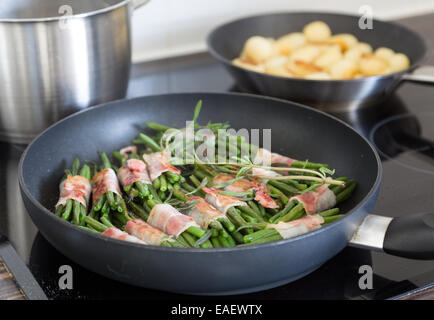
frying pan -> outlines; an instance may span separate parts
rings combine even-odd
[[[242,90],[290,100],[302,103],[328,111],[347,111],[369,106],[376,105],[384,99],[404,80],[434,83],[434,67],[422,67],[416,71],[426,54],[427,50],[424,40],[416,33],[402,26],[393,23],[374,20],[372,29],[359,29],[359,21],[360,17],[348,15],[325,13],[297,12],[295,13],[280,13],[255,16],[241,19],[219,26],[208,35],[207,42],[209,52],[225,66]],[[361,41],[369,43],[374,49],[381,46],[388,47],[397,52],[405,53],[411,61],[411,67],[407,70],[392,74],[359,79],[341,80],[313,80],[281,77],[252,71],[233,65],[231,61],[240,55],[245,41],[250,37],[256,35],[277,38],[291,32],[301,32],[305,25],[316,20],[321,20],[328,24],[334,34],[341,33],[351,33]]]
[[[359,246],[369,245],[408,257],[434,258],[434,235],[431,215],[431,227],[424,225],[422,217],[413,218],[415,226],[406,236],[400,218],[396,219],[367,215],[374,207],[381,179],[381,164],[378,156],[368,141],[342,121],[311,108],[277,99],[244,94],[186,93],[154,96],[113,102],[88,109],[73,115],[50,127],[31,143],[23,154],[19,166],[19,183],[25,206],[32,219],[44,237],[58,250],[72,260],[96,273],[130,284],[173,292],[204,295],[220,295],[246,293],[274,287],[293,281],[313,271],[344,248],[357,230],[356,236],[352,241]],[[185,119],[191,119],[194,106],[200,98],[205,103],[199,121],[221,122],[229,120],[235,129],[247,128],[272,129],[272,150],[301,159],[312,159],[330,164],[341,175],[355,178],[359,184],[353,197],[344,203],[340,208],[346,215],[341,219],[316,231],[294,238],[261,245],[229,248],[207,249],[182,249],[139,245],[112,239],[83,230],[55,216],[52,212],[58,196],[58,185],[64,169],[70,165],[76,156],[98,162],[98,151],[110,152],[128,144],[143,129],[145,121],[153,121],[177,127],[185,126]]]

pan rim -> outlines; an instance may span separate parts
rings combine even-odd
[[[311,237],[331,229],[336,228],[352,214],[359,210],[372,196],[378,189],[381,183],[382,171],[382,165],[379,155],[370,141],[345,122],[335,117],[320,110],[309,107],[299,103],[277,98],[246,93],[220,92],[205,91],[203,92],[192,92],[170,93],[142,96],[129,99],[121,99],[93,106],[70,115],[53,124],[37,136],[26,148],[20,158],[18,169],[18,179],[21,190],[32,203],[36,207],[56,223],[60,223],[67,227],[72,228],[83,235],[109,242],[114,245],[131,246],[138,248],[167,252],[200,253],[231,252],[242,250],[248,250],[285,245]],[[317,113],[336,121],[347,128],[352,131],[364,141],[370,148],[377,162],[377,175],[374,182],[369,191],[357,205],[345,214],[342,218],[314,231],[295,237],[272,242],[254,245],[239,246],[226,248],[213,248],[209,249],[199,248],[175,248],[151,245],[137,244],[107,237],[100,234],[85,230],[62,219],[46,208],[33,196],[24,181],[23,168],[26,157],[28,152],[39,139],[53,128],[83,113],[89,112],[112,105],[117,105],[121,102],[126,101],[133,102],[141,100],[167,96],[184,96],[199,95],[206,95],[235,96],[255,99],[266,100],[292,105],[298,108],[306,109],[312,112]],[[43,233],[39,228],[39,232]]]
[[[262,14],[247,16],[231,20],[216,27],[209,32],[206,38],[206,42],[209,53],[216,59],[222,63],[240,71],[249,72],[274,79],[294,81],[301,81],[307,84],[317,84],[321,83],[326,84],[334,84],[338,85],[344,83],[358,83],[368,79],[375,81],[387,78],[400,78],[404,75],[420,67],[423,62],[426,61],[428,53],[427,44],[424,38],[423,38],[416,32],[411,29],[393,21],[387,21],[379,19],[375,19],[372,21],[391,25],[394,27],[404,29],[421,42],[423,47],[423,54],[418,60],[410,64],[409,68],[401,71],[383,75],[372,76],[354,79],[340,79],[320,80],[300,78],[291,78],[269,74],[243,68],[238,66],[215,50],[212,44],[212,39],[217,32],[222,28],[232,24],[251,19],[276,15],[301,14],[313,14],[333,16],[348,17],[360,19],[359,16],[328,11],[327,12],[305,11],[290,11],[280,12],[275,11],[264,14]]]

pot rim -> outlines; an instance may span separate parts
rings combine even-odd
[[[0,18],[0,23],[19,23],[48,22],[66,20],[71,19],[82,18],[86,18],[92,16],[109,12],[130,4],[133,0],[121,0],[121,1],[108,7],[103,8],[83,13],[75,14],[68,16],[62,15],[50,17],[34,18]]]

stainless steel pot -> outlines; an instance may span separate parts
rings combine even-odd
[[[131,16],[133,9],[145,4],[148,0],[16,0],[2,0],[0,6],[0,140],[18,143],[27,143],[48,126],[63,117],[74,112],[92,105],[123,98],[126,94],[131,64]]]

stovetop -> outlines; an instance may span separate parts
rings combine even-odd
[[[434,90],[428,86],[404,83],[400,86],[395,95],[381,105],[358,112],[336,115],[349,123],[374,143],[380,154],[384,168],[382,185],[374,213],[389,216],[398,216],[431,211],[434,206],[434,112],[432,104],[434,100]],[[6,235],[27,264],[49,299],[171,299],[184,300],[192,297],[128,286],[102,277],[75,264],[53,248],[38,232],[25,211],[19,192],[17,177],[17,165],[24,147],[2,143],[0,157],[0,232]],[[227,297],[231,299],[377,299],[389,298],[434,283],[434,261],[419,261],[394,257],[383,253],[366,251],[348,247],[313,273],[288,285],[266,291],[246,295]],[[231,78],[216,61],[206,54],[191,56],[133,66],[128,97],[174,92],[238,91]],[[359,267],[367,264],[373,268],[373,289],[363,291],[359,287]],[[63,265],[70,265],[73,271],[73,289],[59,289],[60,274],[58,269]],[[194,297],[200,299],[210,299],[210,297]]]

